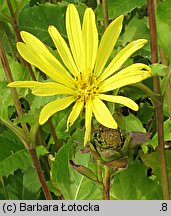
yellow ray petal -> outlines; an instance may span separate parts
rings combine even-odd
[[[9,87],[13,87],[28,88],[32,88],[41,84],[41,82],[33,81],[14,81],[16,82],[12,82],[7,85]]]
[[[68,129],[75,121],[78,117],[82,110],[84,106],[84,102],[78,100],[73,107],[71,112],[68,118],[67,123],[67,131]]]
[[[49,83],[40,83],[40,84],[35,86],[32,90],[32,92],[34,95],[41,96],[48,96],[60,94],[65,94],[72,95],[76,92],[74,90],[70,88],[60,84],[52,82],[47,82]]]
[[[103,102],[97,97],[93,100],[92,101],[92,110],[94,114],[94,115],[98,122],[106,127],[116,129],[118,127],[116,122],[112,116],[109,110]]]
[[[76,64],[80,72],[83,72],[85,69],[85,67],[83,53],[82,35],[81,26],[80,20],[78,12],[76,8],[73,4],[69,4],[67,8],[66,15],[66,28],[68,37],[71,50]]]
[[[63,98],[62,98],[51,102],[44,106],[41,111],[40,113],[39,120],[39,124],[41,125],[45,123],[53,114],[66,108],[72,103],[75,101],[75,97],[71,96]]]
[[[127,107],[132,109],[133,110],[137,111],[139,107],[138,106],[134,101],[129,98],[121,96],[116,96],[110,95],[100,94],[98,97],[102,100],[103,100],[116,103],[123,104],[124,106],[128,106]]]
[[[63,38],[57,29],[53,26],[49,26],[48,31],[54,43],[61,58],[66,66],[73,75],[76,76],[78,75],[78,70],[76,66],[70,51],[68,47],[68,46]]]
[[[140,63],[135,63],[137,64],[133,64],[125,68],[116,74],[99,84],[99,91],[102,92],[106,92],[112,90],[128,85],[139,82],[151,76],[151,71],[150,67],[144,64]]]
[[[86,103],[85,108],[85,131],[84,142],[84,146],[86,146],[87,142],[90,141],[91,133],[91,128],[92,112],[92,106],[91,101],[88,100]]]
[[[102,81],[112,75],[115,71],[119,69],[126,60],[135,52],[144,46],[147,41],[148,40],[142,39],[138,39],[140,40],[133,41],[130,43],[119,52],[115,57],[104,71],[104,72],[99,79],[101,81]]]
[[[122,29],[122,26],[123,16],[120,16],[114,20],[107,28],[104,33],[101,39],[101,40],[97,53],[97,57],[94,71],[94,75],[97,77],[99,76],[103,69],[114,47]]]
[[[21,56],[27,61],[37,67],[49,76],[49,77],[58,82],[61,82],[66,81],[67,85],[69,85],[69,82],[71,87],[73,79],[71,76],[65,69],[61,64],[50,52],[46,47],[41,41],[31,34],[27,32],[21,32],[21,34],[22,38],[25,43],[26,44],[19,42],[17,44],[17,48]]]
[[[87,8],[84,14],[82,30],[83,44],[83,48],[85,60],[85,63],[87,71],[86,70],[87,74],[89,70],[91,73],[94,67],[96,57],[97,53],[98,43],[98,35],[95,18],[95,15],[92,9],[91,8]]]

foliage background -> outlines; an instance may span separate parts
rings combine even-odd
[[[0,164],[0,199],[45,199],[42,190],[41,186],[30,155],[14,132],[15,126],[19,125],[24,122],[32,128],[36,127],[36,125],[41,107],[48,102],[54,100],[54,97],[37,97],[32,95],[28,89],[17,89],[24,114],[21,118],[17,116],[10,90],[7,86],[7,80],[2,65],[0,65]],[[51,192],[54,199],[60,199],[61,195],[65,199],[102,199],[101,192],[97,184],[74,170],[69,164],[69,160],[74,156],[75,163],[83,165],[96,172],[97,167],[93,162],[90,154],[81,154],[80,151],[82,147],[84,129],[83,125],[83,121],[84,116],[78,119],[68,132],[64,132],[66,129],[66,122],[68,114],[68,108],[54,115],[52,121],[59,141],[62,146],[58,152],[48,123],[39,128],[36,150],[47,182],[48,187]],[[120,89],[121,93],[133,99],[139,104],[140,108],[138,112],[134,113],[124,107],[118,109],[122,116],[122,124],[119,126],[127,133],[135,131],[152,133],[152,138],[130,155],[128,168],[121,170],[115,174],[111,189],[111,199],[125,199],[129,200],[156,199],[162,199],[161,175],[157,149],[157,138],[155,118],[155,108],[145,93],[131,86]],[[67,39],[65,27],[65,14],[68,3],[75,3],[82,18],[86,6],[92,5],[95,11],[99,29],[100,37],[104,30],[103,25],[99,25],[103,19],[102,7],[96,1],[84,0],[47,1],[45,0],[16,0],[11,1],[20,30],[25,30],[33,34],[46,44],[53,53],[58,57],[57,53],[53,50],[54,46],[47,31],[49,25],[53,25],[58,28],[64,38]],[[149,30],[147,8],[147,4],[145,0],[108,0],[108,6],[109,20],[113,19],[122,14],[125,16],[123,30],[116,47],[113,52],[111,57],[115,55],[121,48],[131,41],[136,39],[143,38],[150,39]],[[9,12],[7,1],[0,0],[0,37],[6,52],[9,64],[14,80],[31,80],[27,67],[20,63],[18,54],[16,50],[16,38],[15,33],[12,27],[13,20]],[[169,61],[171,60],[171,1],[166,0],[164,1],[159,1],[156,11],[157,31],[158,44],[163,48]],[[164,95],[164,126],[166,150],[169,180],[171,184],[171,152],[170,148],[171,136],[171,125],[166,96]],[[134,62],[143,62],[149,65],[151,56],[149,43],[143,48],[137,52],[128,60],[127,64]],[[153,73],[161,77],[161,89],[164,94],[166,92],[166,83],[170,82],[171,69],[168,69],[166,74],[164,66],[157,64],[153,68]],[[36,79],[42,77],[41,72],[33,68]],[[146,80],[144,83],[153,90],[152,80]],[[7,123],[12,124],[14,128],[9,127]],[[53,156],[53,160],[49,159]]]

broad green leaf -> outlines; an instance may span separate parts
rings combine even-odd
[[[31,165],[32,167],[32,161],[30,156],[27,151],[28,150],[23,149],[13,153],[4,159],[0,162],[0,176],[7,176],[14,173],[17,169],[21,169],[19,170],[24,171],[27,170]]]
[[[12,131],[7,130],[3,130],[3,132],[1,129],[0,134],[0,163],[4,160],[9,157],[13,154],[19,151],[24,149],[23,145],[22,144],[16,136],[16,135],[11,132]]]
[[[0,154],[0,176],[7,176],[14,173],[17,169],[19,169],[24,172],[24,171],[33,166],[31,157],[27,151],[26,149],[23,149],[19,141],[14,137],[13,142],[10,135],[9,137],[8,133],[7,136],[9,138],[4,139],[4,143],[3,140],[3,138],[0,146],[1,149]],[[38,157],[47,154],[47,150],[42,146],[38,146],[36,150],[37,150],[37,153]]]
[[[135,131],[140,132],[146,132],[145,128],[143,126],[142,122],[135,116],[131,113],[130,112],[128,116],[119,116],[118,121],[119,121],[118,123],[120,128],[127,133]]]
[[[30,167],[31,168],[27,169],[22,175],[21,171],[17,170],[14,174],[9,176],[6,181],[6,187],[9,198],[9,199],[14,200],[35,200],[39,198],[40,188],[40,183],[36,172],[34,168]]]
[[[130,12],[136,8],[141,7],[146,4],[146,0],[108,0],[108,10],[109,18],[112,19],[117,17],[122,14],[124,15]],[[103,20],[103,17],[102,8],[100,4],[97,8],[97,20]]]
[[[149,40],[149,29],[147,27],[147,22],[148,22],[145,18],[141,19],[139,19],[136,17],[135,17],[128,23],[129,24],[125,26],[125,32],[124,32],[122,37],[123,39],[123,45],[126,45],[127,43],[133,41],[131,40],[136,40],[141,38]]]
[[[25,196],[27,196],[27,191],[30,192],[35,195],[39,193],[40,191],[41,186],[40,181],[39,179],[36,171],[35,168],[31,167],[30,167],[24,172],[23,177],[23,186],[25,189]]]
[[[115,173],[113,184],[111,188],[111,199],[124,200],[155,200],[162,199],[162,196],[161,187],[158,186],[157,181],[150,180],[147,176],[147,168],[139,161],[135,161],[130,164],[127,169],[124,170],[116,174]]]
[[[138,110],[137,116],[141,121],[143,125],[148,125],[151,121],[154,114],[154,109],[155,109],[148,101],[144,101],[140,103],[139,106],[139,112]]]
[[[48,33],[48,26],[50,25],[54,25],[59,31],[63,36],[66,36],[65,25],[64,20],[65,22],[64,15],[65,17],[66,5],[64,4],[58,3],[57,5],[51,4],[40,4],[40,5],[28,8],[24,8],[21,12],[19,16],[19,24],[20,30],[24,30],[29,32],[33,34],[39,38],[42,41],[49,45],[53,45],[54,46],[50,37]]]
[[[157,176],[157,178],[160,183],[161,186],[161,170],[159,160],[159,156],[158,152],[152,152],[152,153],[140,155],[141,160],[142,160],[146,167],[151,168],[152,170],[153,175]],[[169,150],[167,150],[165,151],[166,155],[167,167],[168,175],[170,183],[171,185],[171,165],[170,161],[171,155],[171,151]],[[170,190],[171,192],[171,187]]]
[[[169,0],[165,0],[164,2],[160,2],[160,3],[157,8],[156,13],[157,28],[158,40],[159,44],[165,51],[168,56],[168,57],[171,61],[171,48],[170,50],[171,44],[171,39],[170,41],[171,35],[171,21],[170,23],[171,17],[171,1]]]
[[[69,161],[71,158],[70,154],[73,143],[69,142],[69,143],[64,145],[59,151],[56,156],[52,168],[52,181],[54,185],[56,185],[63,195],[65,199],[79,200],[96,199],[101,199],[101,194],[97,184],[87,178],[76,171],[69,165]],[[74,161],[76,164],[80,164],[85,166],[92,170],[96,169],[90,160],[90,154],[81,154],[80,151],[81,150],[82,146],[80,146],[75,149],[75,156]]]
[[[59,96],[48,96],[44,97],[36,96],[31,95],[32,99],[31,104],[31,109],[34,113],[34,111],[39,109],[41,108],[48,103],[55,100],[59,98]]]

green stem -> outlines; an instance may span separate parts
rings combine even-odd
[[[131,85],[131,86],[138,88],[146,93],[148,97],[149,96],[150,97],[152,101],[155,106],[156,107],[157,107],[162,104],[161,103],[160,96],[161,98],[160,94],[157,94],[152,91],[152,90],[142,83],[136,83]]]
[[[166,160],[164,145],[164,136],[163,117],[163,101],[162,99],[160,100],[161,104],[157,107],[156,108],[156,119],[158,135],[158,149],[160,162],[161,172],[161,179],[163,195],[163,199],[167,200],[170,199],[169,188],[169,184],[167,167]],[[150,36],[151,54],[151,61],[152,63],[156,63],[158,62],[157,47],[157,43],[156,24],[155,17],[154,0],[147,0],[148,13],[149,17]],[[161,95],[160,85],[160,81],[158,76],[153,77],[154,92]]]
[[[111,174],[111,170],[108,166],[104,166],[105,168],[104,172],[105,172],[104,181],[103,185],[104,184],[103,199],[106,200],[110,200],[110,184]]]
[[[104,18],[104,28],[106,29],[109,23],[108,14],[107,1],[108,0],[102,0],[103,16]]]
[[[102,165],[100,160],[97,160],[97,172],[98,180],[99,182],[103,182],[102,175]]]

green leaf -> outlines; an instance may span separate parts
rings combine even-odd
[[[37,146],[36,148],[36,152],[38,156],[38,157],[43,156],[49,153],[45,147],[41,145],[42,146]]]
[[[147,169],[140,161],[136,161],[131,164],[130,164],[128,168],[116,174],[115,175],[113,184],[111,188],[111,197],[112,199],[123,200],[153,200],[162,199],[162,196],[161,187],[159,187],[156,181],[153,181],[147,177]]]
[[[109,19],[112,19],[118,17],[118,16],[123,14],[124,15],[130,12],[136,8],[141,7],[146,4],[146,1],[144,0],[118,0],[112,1],[114,0],[108,0],[108,9]],[[103,17],[102,8],[100,4],[97,8],[97,19],[98,21],[103,20]]]
[[[14,122],[16,125],[20,123],[29,123],[29,125],[34,125],[38,122],[40,111],[41,110],[35,109],[33,110],[29,110],[28,113],[25,113],[21,116],[14,119]],[[33,117],[34,115],[34,119]]]
[[[171,60],[171,48],[170,50],[171,44],[171,39],[170,41],[171,35],[171,21],[170,23],[171,17],[171,1],[169,0],[165,0],[164,2],[160,2],[160,3],[157,8],[156,13],[157,28],[158,40],[160,46],[164,49],[170,60]]]
[[[0,155],[0,176],[7,176],[14,173],[17,169],[19,169],[24,172],[24,171],[33,166],[31,157],[30,156],[26,149],[25,149],[17,137],[12,133],[8,131],[4,131],[3,133],[0,133],[0,150],[1,148]],[[38,146],[36,150],[38,155],[38,157],[42,156],[48,153],[45,147],[42,146]]]
[[[40,181],[38,177],[38,175],[35,169],[36,168],[30,167],[24,172],[23,177],[23,187],[24,187],[26,192],[30,192],[35,195],[36,193],[37,195],[40,191],[41,186]]]
[[[164,141],[171,141],[171,130],[170,132],[171,124],[171,120],[169,119],[165,121],[164,124]],[[149,145],[150,143],[154,149],[158,146],[158,133],[156,133],[151,140],[148,141]]]
[[[3,132],[1,129],[0,134],[0,163],[4,160],[9,157],[13,154],[19,151],[24,149],[24,147],[17,137],[16,136],[15,134],[8,130],[4,130]]]
[[[8,195],[10,200],[35,200],[39,198],[40,192],[40,183],[36,172],[34,168],[30,167],[31,168],[27,169],[22,175],[21,171],[17,170],[14,174],[9,176],[6,181],[6,187]]]
[[[151,152],[153,153],[145,154],[140,155],[141,159],[145,165],[147,167],[152,169],[153,176],[154,175],[155,175],[160,183],[160,185],[162,184],[161,181],[161,170],[159,160],[159,156],[158,152]],[[167,170],[170,183],[171,185],[171,165],[170,160],[171,156],[171,152],[170,150],[166,150],[165,152],[167,164]],[[171,188],[170,189],[171,191]]]
[[[155,63],[155,64],[150,65],[150,67],[152,71],[153,75],[164,76],[165,74],[165,69],[168,67],[166,65],[160,64],[159,63]]]
[[[31,109],[32,111],[30,112],[34,112],[34,111],[38,112],[38,109],[42,108],[43,106],[50,102],[55,100],[59,98],[59,96],[47,96],[45,97],[41,96],[43,97],[38,96],[34,96],[34,97],[31,104]]]
[[[66,9],[66,5],[61,3],[56,4],[58,5],[50,4],[40,4],[40,5],[28,8],[24,8],[21,12],[19,16],[19,24],[20,30],[24,30],[29,32],[33,34],[39,38],[42,41],[49,45],[53,45],[54,46],[50,37],[48,33],[48,26],[50,25],[54,25],[59,31],[62,35],[66,37],[65,25],[64,21],[66,20],[64,18]]]
[[[128,116],[118,116],[118,123],[120,128],[127,133],[135,131],[140,132],[146,132],[145,128],[143,126],[142,122],[135,116],[131,113],[130,112]]]
[[[64,145],[59,151],[56,156],[52,168],[52,180],[53,184],[57,185],[57,187],[61,192],[65,199],[79,200],[96,199],[101,199],[101,195],[100,190],[97,185],[97,184],[92,181],[84,176],[83,176],[72,168],[69,164],[69,160],[71,159],[70,155],[71,147],[72,143],[67,143],[69,144]],[[94,165],[90,161],[90,154],[82,154],[80,153],[81,145],[77,150],[75,154],[74,162],[85,166],[92,170],[94,169]]]
[[[53,193],[57,196],[61,196],[61,194],[59,190],[53,185],[52,181],[47,181],[46,183],[49,190],[49,191]]]
[[[27,169],[31,166],[32,166],[32,161],[30,156],[27,151],[28,150],[22,149],[24,150],[20,150],[14,153],[13,153],[0,162],[0,176],[7,176],[14,173],[17,169],[21,169],[19,170],[24,171]]]
[[[123,37],[123,41],[122,42],[124,46],[129,42],[133,40],[136,40],[141,38],[146,39],[150,40],[149,39],[149,29],[147,27],[147,20],[145,18],[141,19],[139,19],[136,17],[134,17],[128,24],[127,26],[126,24],[125,31],[122,37]]]

